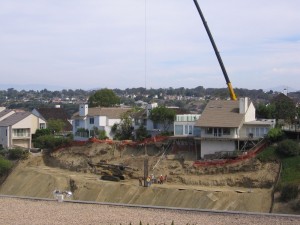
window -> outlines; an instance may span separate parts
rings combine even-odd
[[[189,127],[189,135],[192,135],[193,133],[193,126],[191,124]]]
[[[45,129],[46,128],[46,124],[44,123],[40,123],[40,129]]]
[[[31,136],[29,134],[29,129],[14,129],[13,132],[13,137],[27,137]]]
[[[185,129],[183,130],[185,130],[185,134],[188,134],[188,125],[185,125]]]
[[[223,135],[230,135],[230,128],[223,128]]]
[[[218,137],[222,136],[222,129],[220,128],[214,128],[213,133],[214,131],[214,136],[217,136],[215,137],[220,136]]]
[[[205,131],[206,134],[212,134],[213,130],[213,128],[206,128]]]
[[[183,125],[175,125],[175,135],[183,135]]]
[[[90,124],[94,124],[94,117],[90,118],[90,122],[89,120]]]

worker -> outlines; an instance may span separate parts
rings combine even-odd
[[[161,173],[159,180],[160,180],[160,184],[163,184],[164,178],[162,174]]]
[[[149,175],[146,180],[147,182],[147,186],[150,187],[151,183],[151,179]]]

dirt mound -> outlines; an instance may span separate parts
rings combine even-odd
[[[72,190],[74,199],[78,200],[112,202],[135,204],[210,209],[247,211],[268,212],[271,206],[271,186],[276,176],[277,164],[261,164],[256,161],[248,161],[242,164],[219,168],[194,168],[191,152],[183,153],[179,155],[164,154],[163,150],[156,145],[150,146],[140,146],[136,148],[127,147],[123,148],[113,145],[91,143],[81,147],[70,147],[56,151],[51,154],[31,154],[28,160],[20,162],[3,184],[0,189],[1,194],[51,198],[53,190],[57,189],[64,190]],[[101,175],[108,173],[107,168],[92,166],[101,163],[108,165],[123,165],[126,179],[119,182],[104,181],[99,179]],[[137,178],[143,176],[144,160],[149,160],[149,173],[157,177],[161,174],[168,176],[168,181],[162,185],[153,183],[150,188],[140,186]]]

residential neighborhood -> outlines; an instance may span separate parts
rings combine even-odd
[[[166,131],[162,122],[152,121],[150,116],[153,109],[158,108],[158,103],[153,103],[145,104],[133,113],[133,108],[124,105],[115,107],[89,107],[88,104],[79,104],[78,109],[72,116],[68,116],[65,110],[59,104],[51,108],[35,108],[30,112],[13,110],[2,107],[0,114],[1,145],[5,148],[11,148],[15,147],[30,148],[34,147],[32,143],[32,135],[39,129],[44,129],[48,127],[47,123],[52,120],[61,120],[65,124],[61,132],[72,133],[74,141],[80,141],[87,140],[92,137],[98,137],[99,132],[103,132],[105,138],[113,140],[116,136],[112,129],[116,125],[122,123],[122,116],[126,113],[130,113],[130,120],[132,132],[130,139],[135,139],[136,132],[140,127],[144,127],[150,137],[160,135],[167,131],[169,136],[185,138],[194,138],[195,142],[199,143],[198,155],[197,159],[202,159],[211,158],[215,153],[222,152],[231,152],[243,150],[250,140],[253,142],[260,140],[266,136],[269,130],[275,127],[276,123],[276,118],[261,118],[257,119],[255,106],[249,97],[241,97],[238,101],[228,100],[209,100],[202,113],[191,113],[178,107],[168,107],[166,108],[175,112],[173,120],[168,126]]]

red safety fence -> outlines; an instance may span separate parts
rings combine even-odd
[[[114,144],[122,148],[123,147],[128,146],[132,146],[134,147],[139,145],[152,144],[157,142],[161,142],[166,140],[170,137],[166,136],[154,136],[156,137],[147,138],[142,141],[139,141],[137,142],[129,140],[117,141],[109,139],[104,140],[100,140],[96,138],[91,138],[86,141],[72,141],[71,144],[67,145],[68,146],[63,146],[55,150],[56,151],[58,151],[66,147],[84,146],[90,143],[99,143]]]
[[[223,166],[229,164],[239,163],[240,162],[254,157],[260,152],[268,146],[268,142],[267,141],[263,141],[259,144],[253,149],[238,156],[234,159],[219,159],[213,160],[199,161],[195,161],[193,165],[194,167],[198,167],[217,166]]]

